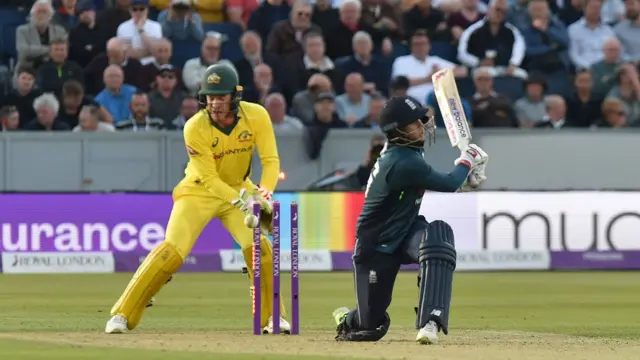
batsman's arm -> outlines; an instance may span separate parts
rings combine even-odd
[[[466,164],[460,163],[450,173],[443,173],[433,169],[428,163],[421,161],[405,161],[397,165],[392,174],[392,183],[394,188],[401,189],[411,187],[440,192],[456,192],[462,185],[468,176],[470,169]]]
[[[274,132],[270,116],[263,106],[256,106],[258,112],[257,123],[258,127],[255,140],[262,167],[260,186],[273,194],[279,178],[280,168],[280,161]]]
[[[195,121],[188,121],[184,129],[184,138],[187,151],[190,161],[193,165],[193,169],[196,175],[207,189],[222,199],[231,203],[234,200],[239,198],[239,193],[226,183],[220,179],[217,169],[217,166],[213,156],[212,148],[203,136],[204,131],[199,130],[199,122]]]

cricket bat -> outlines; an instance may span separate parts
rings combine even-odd
[[[453,73],[453,69],[441,69],[432,75],[432,82],[435,94],[452,147],[457,147],[461,150],[470,144],[472,138],[469,127],[459,95]]]

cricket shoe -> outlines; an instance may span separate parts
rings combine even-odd
[[[280,329],[281,333],[287,334],[291,334],[291,325],[282,317],[280,317]],[[273,334],[273,317],[269,317],[268,324],[263,329],[263,334]]]
[[[127,328],[128,321],[124,316],[120,315],[114,315],[107,323],[105,328],[105,332],[109,334],[119,334],[124,333],[128,331],[128,326]]]
[[[417,335],[416,340],[418,343],[427,345],[432,344],[438,344],[439,340],[438,337],[439,327],[437,323],[432,320],[427,323],[424,327],[420,329]]]

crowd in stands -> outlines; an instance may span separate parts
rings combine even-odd
[[[473,127],[640,127],[640,79],[637,66],[640,59],[640,0],[396,0],[205,0],[4,0],[0,5],[0,46],[8,84],[0,99],[1,130],[134,131],[179,130],[202,107],[196,95],[205,68],[219,61],[229,61],[239,74],[244,100],[265,105],[276,129],[307,129],[311,139],[321,140],[331,128],[376,128],[379,112],[388,97],[409,94],[435,110],[438,123],[442,124],[431,82],[431,74],[442,68],[454,68],[466,115]]]

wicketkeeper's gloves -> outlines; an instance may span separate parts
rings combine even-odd
[[[260,226],[262,231],[267,234],[272,234],[273,228],[273,210],[272,193],[266,189],[260,186],[256,186],[252,191],[252,195],[254,200],[260,203],[261,212],[260,217]]]
[[[239,193],[240,198],[233,200],[232,204],[241,211],[243,212],[244,216],[244,222],[247,227],[253,228],[258,226],[258,219],[253,213],[253,207],[254,201],[250,193],[245,189],[241,189]]]

